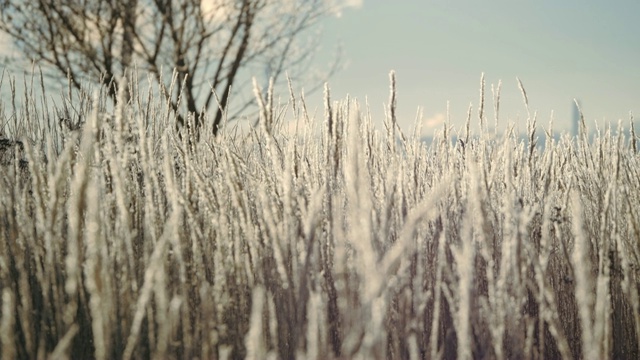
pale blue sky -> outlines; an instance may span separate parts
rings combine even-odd
[[[630,110],[640,119],[640,0],[546,0],[524,1],[492,0],[481,1],[463,0],[364,0],[361,8],[346,8],[341,17],[326,19],[323,23],[324,33],[317,59],[319,68],[327,64],[339,41],[343,45],[346,68],[329,80],[334,99],[342,99],[348,94],[362,101],[367,95],[375,122],[382,123],[383,105],[388,99],[388,72],[393,69],[397,72],[399,119],[402,127],[408,131],[412,128],[418,107],[423,108],[424,125],[440,126],[449,100],[453,126],[460,127],[464,122],[469,104],[473,103],[474,125],[477,121],[480,75],[485,72],[487,101],[491,101],[491,85],[502,79],[501,125],[511,120],[520,124],[520,130],[524,129],[525,110],[515,77],[521,78],[529,97],[531,111],[538,110],[538,123],[547,126],[552,109],[555,114],[555,129],[565,131],[571,129],[571,105],[574,98],[580,99],[588,123],[624,120],[626,127]],[[310,107],[321,103],[321,93],[309,97]],[[486,106],[489,124],[493,124],[493,106],[490,102]],[[341,1],[357,5],[360,0]],[[7,91],[6,83],[2,92],[4,97]],[[310,84],[294,84],[299,88]]]
[[[520,118],[523,130],[526,113],[516,81],[518,76],[525,86],[532,111],[537,110],[539,123],[547,126],[552,109],[555,113],[555,130],[570,130],[572,98],[580,99],[587,121],[594,122],[628,120],[630,110],[640,118],[640,1],[550,0],[524,1],[491,0],[411,1],[365,0],[362,8],[346,10],[341,18],[328,19],[324,25],[323,51],[329,52],[337,40],[343,43],[348,67],[329,80],[334,99],[344,97],[347,93],[361,100],[368,96],[374,117],[379,119],[383,116],[382,105],[388,98],[388,72],[393,68],[397,74],[400,122],[406,130],[412,128],[417,108],[422,106],[425,120],[441,118],[449,99],[453,124],[459,126],[464,123],[468,106],[471,101],[477,114],[480,73],[485,72],[487,96],[491,99],[491,85],[502,79],[501,123]],[[493,125],[492,104],[487,104],[489,119]],[[321,54],[318,61],[326,61]]]

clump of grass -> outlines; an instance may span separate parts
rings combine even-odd
[[[265,94],[256,88],[259,125],[243,133],[226,124],[216,138],[203,133],[197,139],[174,126],[176,114],[152,89],[130,96],[123,81],[117,103],[110,106],[103,95],[67,94],[59,109],[51,109],[30,90],[20,111],[14,104],[10,116],[0,104],[2,142],[11,153],[2,153],[0,180],[0,349],[3,358],[344,358],[535,358],[636,358],[640,356],[640,306],[638,280],[640,264],[639,160],[634,129],[627,141],[622,128],[601,130],[590,142],[584,120],[579,138],[547,139],[545,148],[536,147],[536,114],[529,113],[527,96],[520,82],[528,116],[527,141],[521,141],[511,125],[501,138],[487,123],[483,76],[478,110],[481,133],[474,136],[469,129],[470,114],[461,141],[453,141],[448,121],[432,145],[422,143],[417,131],[407,137],[397,125],[395,77],[392,73],[385,132],[378,132],[371,117],[353,100],[333,101],[327,86],[323,119],[309,118],[304,99],[289,86],[289,104],[278,106],[272,85]],[[492,88],[497,125],[501,85]],[[295,131],[284,131],[287,119],[296,121]]]

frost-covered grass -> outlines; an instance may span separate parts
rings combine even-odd
[[[246,133],[225,126],[217,138],[204,134],[196,141],[175,132],[173,115],[163,101],[137,88],[129,102],[121,101],[108,117],[104,97],[81,97],[56,105],[27,92],[22,108],[13,109],[10,101],[0,105],[0,129],[9,138],[0,149],[0,341],[2,358],[57,358],[142,359],[191,358],[318,359],[555,358],[616,359],[640,357],[640,164],[635,135],[625,137],[622,130],[606,129],[588,141],[584,126],[580,138],[547,139],[544,150],[520,139],[513,129],[499,136],[487,129],[487,116],[480,110],[481,133],[473,135],[463,128],[456,142],[450,141],[456,133],[447,123],[430,147],[415,135],[403,135],[395,123],[394,87],[382,133],[355,101],[331,102],[327,89],[324,118],[310,120],[302,97],[291,95],[287,105],[274,105],[273,94],[257,94],[261,105],[259,125]],[[540,136],[533,115],[528,124],[530,140]],[[290,118],[299,120],[296,127],[283,124]]]

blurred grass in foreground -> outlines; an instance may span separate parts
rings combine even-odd
[[[638,279],[640,272],[640,164],[634,132],[628,140],[621,129],[606,129],[587,142],[584,120],[579,138],[547,139],[544,149],[536,148],[536,119],[528,118],[528,142],[521,142],[512,127],[502,137],[488,131],[482,95],[478,115],[483,132],[476,136],[463,129],[454,144],[449,123],[437,133],[430,147],[420,141],[418,128],[411,137],[401,133],[395,120],[395,81],[393,75],[385,132],[379,132],[354,100],[333,102],[326,88],[324,119],[309,119],[303,98],[291,92],[287,105],[274,105],[274,94],[256,92],[260,114],[258,126],[241,133],[228,123],[215,138],[204,133],[196,140],[187,132],[177,133],[174,115],[160,97],[137,88],[131,99],[121,85],[120,102],[110,109],[103,95],[69,94],[63,104],[52,104],[29,88],[20,108],[1,103],[0,182],[0,339],[2,358],[96,358],[100,359],[237,358],[329,359],[542,358],[628,359],[640,357],[640,307]]]

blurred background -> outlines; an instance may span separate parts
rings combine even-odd
[[[463,126],[469,105],[473,103],[472,123],[476,125],[481,73],[485,74],[487,101],[485,107],[490,126],[494,124],[491,86],[502,80],[500,116],[502,126],[510,120],[518,124],[521,131],[525,130],[526,112],[516,77],[521,80],[528,95],[531,111],[538,111],[538,124],[546,127],[553,111],[555,131],[573,131],[573,99],[579,100],[588,125],[592,128],[595,121],[601,124],[612,122],[615,126],[620,118],[628,128],[629,112],[640,114],[640,1],[620,0],[608,2],[591,0],[485,1],[458,0],[454,1],[400,1],[366,0],[357,6],[346,10],[341,17],[329,18],[324,24],[323,44],[328,49],[334,42],[343,42],[347,67],[330,80],[333,97],[338,98],[348,94],[361,100],[367,96],[374,118],[384,117],[383,103],[388,102],[388,72],[394,68],[397,76],[399,121],[405,129],[412,129],[418,108],[422,109],[425,130],[440,125],[445,119],[449,100],[452,125]]]
[[[494,124],[492,89],[502,80],[499,125],[501,132],[507,122],[515,122],[517,131],[524,131],[527,114],[516,77],[521,80],[528,95],[531,112],[537,111],[538,124],[546,127],[553,114],[555,132],[574,132],[575,114],[572,101],[579,100],[588,125],[623,122],[627,128],[631,112],[640,114],[640,2],[631,0],[599,1],[594,0],[480,1],[465,0],[442,1],[334,0],[342,5],[340,11],[319,21],[313,30],[319,38],[311,66],[321,70],[329,68],[334,60],[337,46],[341,48],[340,69],[328,79],[333,99],[340,100],[348,94],[362,103],[367,99],[375,123],[382,123],[389,94],[389,71],[395,69],[397,78],[399,123],[405,131],[410,132],[417,119],[422,122],[425,134],[430,134],[442,125],[447,116],[447,102],[452,126],[461,127],[464,123],[471,103],[473,124],[476,128],[481,74],[485,73],[485,111],[490,127]],[[322,88],[308,95],[308,104],[319,116],[322,112]],[[17,54],[7,36],[0,36],[0,57]],[[301,81],[293,83],[294,88],[310,91],[314,84]],[[8,82],[4,81],[0,90],[4,100],[10,92]],[[59,91],[61,83],[48,83]],[[29,60],[22,65],[29,71]],[[18,86],[23,80],[18,76]],[[254,75],[265,77],[262,72]],[[287,96],[286,90],[280,95]]]

